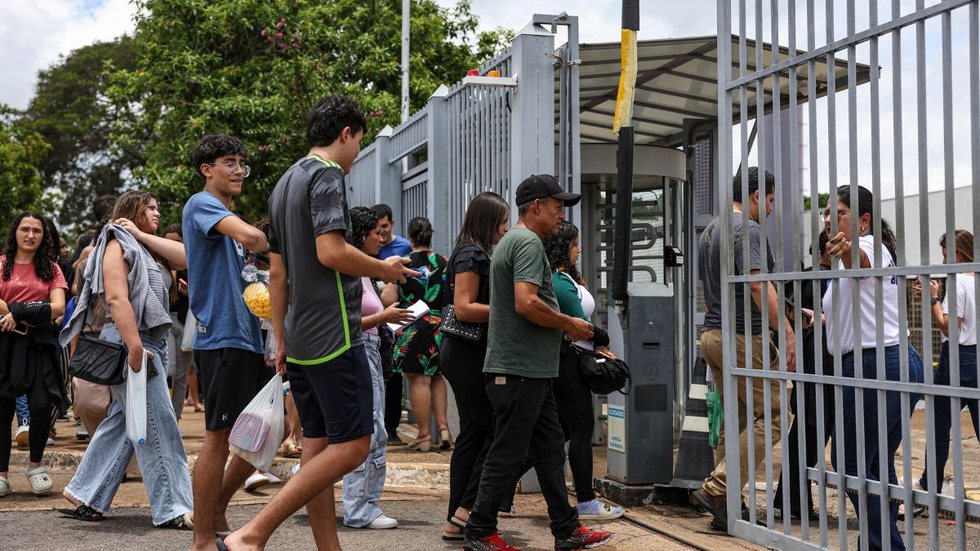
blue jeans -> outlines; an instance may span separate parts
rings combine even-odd
[[[159,525],[194,509],[188,464],[166,381],[166,341],[153,341],[143,338],[144,348],[154,354],[153,362],[159,374],[147,380],[147,442],[135,449],[151,511],[153,524]],[[101,423],[92,438],[75,475],[64,490],[72,497],[101,513],[107,512],[123,479],[127,465],[134,452],[134,447],[127,435],[125,408],[127,395],[125,382],[111,387],[113,399],[107,418]],[[106,324],[99,338],[113,342],[123,342],[114,324]]]
[[[937,491],[941,488],[946,465],[949,455],[951,426],[952,422],[951,398],[943,396],[934,396],[935,419],[935,436],[936,471],[935,478],[938,486]],[[959,345],[960,387],[976,388],[978,384],[977,371],[977,345]],[[950,370],[949,341],[943,343],[934,381],[936,385],[950,386]],[[977,400],[961,399],[960,406],[969,408],[975,434],[980,440],[980,405]],[[921,488],[928,489],[930,467],[927,460],[920,479]]]
[[[387,433],[384,426],[385,388],[379,350],[380,341],[377,335],[365,332],[363,335],[366,353],[371,371],[373,415],[374,431],[371,438],[369,453],[367,459],[353,471],[343,476],[343,497],[344,513],[343,524],[348,527],[361,528],[368,525],[382,515],[382,511],[377,505],[383,490],[386,472]]]
[[[845,464],[844,469],[846,475],[857,476],[859,460],[863,462],[868,480],[880,480],[879,465],[881,451],[878,446],[879,427],[886,431],[888,468],[887,477],[890,484],[898,484],[893,459],[902,439],[901,393],[893,391],[885,392],[885,419],[878,419],[877,390],[867,389],[863,391],[863,411],[858,412],[856,408],[856,387],[844,386],[843,391],[842,411],[845,422],[843,439]],[[881,502],[878,496],[868,495],[866,511],[869,529],[868,539],[870,550],[883,550],[881,516]],[[885,348],[884,377],[890,381],[900,381],[900,345]],[[905,546],[897,525],[898,504],[893,502],[889,506],[891,550],[904,550]],[[862,354],[862,373],[860,379],[877,379],[876,349],[863,349]],[[923,382],[923,369],[921,359],[915,348],[909,345],[909,381],[915,383]],[[859,459],[857,451],[857,432],[853,424],[860,418],[864,419],[864,457]],[[842,356],[842,374],[846,377],[856,377],[853,354],[849,353]],[[832,463],[837,472],[837,448],[841,435],[835,434],[832,445]],[[848,491],[847,495],[857,513],[859,509],[860,496],[855,492]],[[921,396],[917,394],[910,394],[910,414]]]
[[[15,403],[15,407],[18,424],[20,426],[29,425],[30,421],[30,413],[27,395],[23,395],[16,398]]]

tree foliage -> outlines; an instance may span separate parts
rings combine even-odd
[[[108,72],[135,67],[135,55],[132,38],[123,37],[110,42],[101,42],[78,48],[51,67],[39,73],[36,93],[20,122],[44,138],[52,146],[38,167],[46,188],[57,191],[62,199],[56,207],[59,224],[83,227],[94,224],[93,201],[78,199],[117,194],[126,184],[132,170],[142,162],[140,149],[115,147],[111,142],[111,134],[115,128],[126,128],[128,133],[139,134],[138,127],[129,123],[134,119],[128,105],[109,102],[105,94]]]
[[[168,220],[174,220],[187,197],[201,188],[201,181],[189,162],[193,148],[204,133],[226,132],[241,137],[248,148],[252,172],[243,194],[236,199],[236,210],[253,218],[264,217],[269,192],[285,169],[305,152],[305,119],[311,104],[327,93],[346,93],[356,98],[369,116],[370,129],[364,145],[385,125],[399,121],[401,0],[143,0],[138,3],[136,34],[137,61],[134,68],[114,71],[107,94],[120,109],[136,105],[134,127],[120,126],[114,134],[116,146],[123,150],[139,150],[146,162],[134,173],[139,185],[146,185],[158,194]],[[477,21],[466,1],[447,11],[432,0],[413,1],[411,28],[411,104],[417,109],[440,84],[455,82],[482,60],[493,54],[507,37],[505,32],[476,33]]]
[[[41,176],[37,168],[48,152],[50,148],[41,135],[26,128],[19,121],[18,113],[0,104],[0,191],[0,227],[5,231],[11,220],[24,210],[43,212],[49,211],[50,205],[45,204],[43,197],[44,193]]]

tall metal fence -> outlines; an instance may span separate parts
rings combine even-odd
[[[980,303],[975,297],[980,242],[957,253],[955,238],[946,239],[947,265],[908,265],[901,244],[903,235],[919,234],[924,259],[944,234],[980,229],[980,208],[967,223],[954,223],[953,187],[971,185],[974,205],[980,196],[980,20],[977,0],[899,2],[718,0],[718,174],[723,250],[721,298],[728,530],[737,536],[778,549],[872,548],[975,549],[980,545],[975,528],[967,529],[968,520],[980,518],[980,504],[966,493],[980,487],[976,464],[980,450],[965,438],[974,427],[961,420],[961,408],[977,400],[975,347],[980,325],[954,323],[961,317],[975,319]],[[942,354],[924,341],[918,351],[909,345],[909,285],[929,291],[932,277],[946,275],[948,288],[949,344]],[[767,224],[844,234],[842,251],[828,270],[788,271],[784,267],[820,263],[819,253],[777,231],[772,244],[764,237],[752,244],[730,226],[735,220],[748,227],[755,217],[765,237]],[[738,173],[746,183],[750,165],[771,169],[776,181],[774,216],[754,216],[747,187],[735,198],[730,181]],[[754,369],[750,346],[743,355],[735,325],[738,312],[750,319],[754,301],[761,303],[762,346]],[[883,196],[920,196],[920,224],[908,225],[902,200],[893,220],[882,220],[879,206]],[[816,72],[843,60],[847,64],[846,89],[821,97]],[[748,259],[754,248],[776,261],[755,273],[733,271],[736,255]],[[830,193],[827,212],[801,217],[803,197],[820,193]],[[810,281],[814,314],[812,345],[805,347],[804,282]],[[928,220],[927,192],[945,190],[946,217]],[[792,520],[790,509],[807,511],[807,489],[811,488],[818,521]],[[799,156],[801,133],[781,134],[781,119],[788,117],[792,128],[805,121],[806,152]],[[759,140],[750,139],[751,112],[772,114],[774,125],[758,124]],[[921,329],[928,334],[939,321],[934,308],[922,308]],[[806,456],[808,436],[814,460],[791,467],[790,451]],[[857,63],[871,66],[871,81],[859,88]],[[750,54],[749,42],[787,46],[788,54],[758,47]],[[873,199],[865,204],[838,201],[838,195],[867,196]],[[790,482],[798,479],[799,501],[791,504]],[[950,460],[944,471],[935,467],[948,448]],[[889,224],[897,237],[894,258],[890,251]],[[774,498],[779,479],[786,485],[779,501]],[[752,143],[786,144],[769,151]],[[916,507],[925,507],[924,517],[912,519]],[[828,89],[843,84],[832,73]],[[740,498],[746,484],[744,520]],[[729,206],[740,200],[741,213]],[[907,520],[897,520],[900,506]],[[761,289],[753,299],[753,283]]]
[[[498,82],[475,83],[464,79],[449,87],[441,86],[432,96],[426,106],[396,128],[383,130],[371,146],[364,149],[355,162],[348,180],[350,205],[389,204],[394,212],[398,233],[404,234],[408,221],[417,215],[429,218],[434,227],[433,250],[448,254],[461,225],[468,205],[475,195],[485,191],[494,191],[512,203],[515,184],[531,174],[556,172],[556,112],[554,28],[549,30],[548,24],[578,25],[575,17],[535,15],[532,22],[515,37],[510,48],[478,69],[480,76],[496,71],[501,78]]]

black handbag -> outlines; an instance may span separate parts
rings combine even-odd
[[[621,359],[611,359],[591,351],[579,349],[573,346],[579,355],[578,365],[582,376],[588,388],[595,394],[606,395],[617,391],[625,395],[629,394],[629,389],[623,390],[632,381],[628,365]]]
[[[102,340],[97,337],[82,334],[79,339],[69,363],[68,370],[70,375],[99,385],[114,385],[123,383],[127,360],[128,351],[125,345]],[[90,312],[92,298],[90,294],[83,322],[83,327],[87,324],[88,316]]]
[[[440,328],[442,334],[472,342],[479,342],[483,336],[484,324],[465,322],[458,320],[455,314],[455,309],[453,304],[449,304],[443,307]]]

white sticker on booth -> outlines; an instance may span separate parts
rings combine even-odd
[[[608,449],[624,453],[626,452],[625,408],[624,406],[608,405]]]

